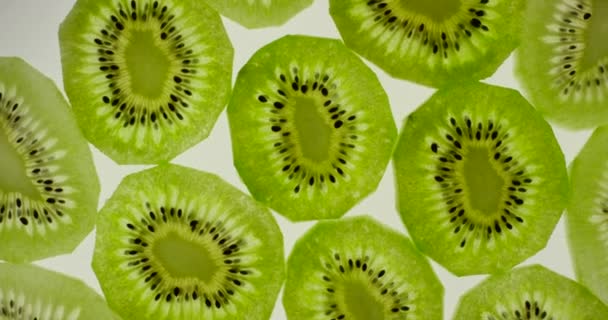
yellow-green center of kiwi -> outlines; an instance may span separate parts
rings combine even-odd
[[[349,314],[355,318],[352,319],[359,320],[380,319],[384,318],[384,304],[376,298],[370,291],[370,286],[357,280],[348,280],[344,282],[342,289],[345,307]]]
[[[490,215],[496,213],[499,209],[505,183],[504,179],[490,161],[491,154],[487,147],[479,146],[468,148],[468,152],[463,160],[463,175],[469,203],[473,210],[477,210],[484,214]]]
[[[6,130],[3,126],[0,126],[0,168],[2,168],[2,176],[0,179],[0,190],[7,192],[17,192],[33,199],[39,197],[39,193],[28,176],[23,158],[14,147],[9,140]]]
[[[581,69],[584,70],[595,68],[599,62],[604,61],[608,58],[608,42],[605,37],[608,33],[608,1],[593,1],[592,8],[592,13],[590,18],[588,27],[585,32],[585,48],[583,56],[581,60]]]
[[[171,63],[169,55],[160,44],[155,32],[148,30],[132,30],[128,36],[128,41],[124,51],[124,59],[126,63],[126,67],[129,77],[129,84],[132,92],[139,95],[152,99],[157,98],[164,92],[165,83],[170,82],[170,69]]]
[[[424,0],[399,0],[400,7],[406,10],[426,17],[437,22],[444,21],[456,14],[457,14],[462,4],[462,0],[436,0],[432,1]]]
[[[323,110],[319,110],[320,103],[317,99],[308,97],[298,96],[294,98],[295,106],[294,117],[295,127],[298,133],[300,147],[304,157],[316,163],[321,163],[329,158],[331,138],[331,127],[327,122],[323,114]]]
[[[152,249],[153,255],[170,275],[174,278],[194,278],[198,279],[204,283],[211,283],[214,278],[220,269],[217,259],[209,248],[199,243],[190,240],[183,237],[176,232],[169,232],[163,237],[156,240]]]

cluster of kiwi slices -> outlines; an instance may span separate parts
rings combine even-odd
[[[334,22],[340,39],[287,33],[260,47],[233,77],[235,52],[225,25],[248,29],[278,27],[314,3],[308,0],[76,0],[58,28],[64,96],[54,82],[20,57],[0,57],[0,320],[155,319],[271,319],[281,292],[285,316],[275,314],[273,319],[316,320],[450,319],[458,320],[565,319],[608,320],[608,2],[604,0],[328,0],[328,15]],[[234,166],[248,194],[213,173],[170,162],[208,137],[226,108]],[[91,265],[101,289],[98,293],[80,280],[30,263],[72,252],[95,228],[95,243]],[[391,101],[375,71],[437,90],[404,119],[399,133],[392,113],[405,101]],[[575,275],[572,280],[540,264],[521,265],[546,246],[565,210],[566,232]],[[388,226],[372,215],[350,215],[354,207],[376,191],[384,176],[394,180],[399,226]],[[453,315],[444,314],[444,286],[435,271],[440,266],[454,276],[485,275],[484,279],[461,296]],[[93,162],[101,153],[119,165],[152,165],[124,177],[108,199],[98,200],[107,173]],[[569,168],[552,126],[568,130],[596,129]],[[515,59],[514,73],[523,91],[479,82],[493,75],[512,53]],[[302,228],[301,221],[317,221],[292,244],[284,238],[290,227]]]

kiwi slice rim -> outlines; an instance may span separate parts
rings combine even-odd
[[[509,269],[544,248],[564,209],[569,195],[568,180],[564,156],[550,126],[534,108],[515,90],[481,83],[465,83],[441,89],[405,119],[393,160],[396,184],[398,210],[404,224],[420,250],[457,276],[501,272]]]
[[[156,319],[269,319],[284,278],[283,236],[274,218],[267,209],[217,176],[212,174],[172,164],[164,164],[125,177],[99,213],[92,266],[111,308],[127,319],[148,319],[151,315]]]
[[[234,51],[218,13],[202,1],[148,0],[78,0],[60,25],[59,38],[64,87],[75,113],[80,127],[89,141],[118,164],[155,164],[168,161],[203,140],[208,136],[229,98],[231,87],[232,67]]]
[[[397,132],[387,96],[376,76],[361,60],[338,40],[300,35],[288,35],[271,42],[257,51],[239,72],[227,111],[231,137],[234,164],[241,178],[254,198],[270,207],[292,221],[338,218],[376,189],[387,167],[396,140]],[[340,63],[328,66],[332,60]]]
[[[253,29],[270,27],[283,25],[291,19],[298,13],[312,5],[313,0],[255,0],[251,1],[229,0],[205,0],[208,5],[212,7],[224,16],[248,29]]]
[[[490,320],[507,319],[602,319],[608,318],[608,307],[584,287],[578,283],[541,265],[536,264],[516,268],[505,273],[491,276],[487,278],[460,297],[453,320],[476,319]]]
[[[2,172],[0,188],[0,259],[11,262],[29,262],[66,253],[72,252],[76,247],[94,227],[100,190],[100,185],[89,146],[79,129],[68,104],[52,80],[22,59],[15,57],[0,57],[0,152]]]
[[[434,320],[443,318],[443,299],[444,289],[426,257],[421,254],[406,236],[390,228],[368,215],[363,215],[330,220],[323,220],[318,222],[297,240],[289,256],[287,264],[287,275],[282,300],[289,319],[396,319],[412,318]]]
[[[522,42],[515,55],[515,77],[532,103],[550,120],[561,127],[572,130],[591,128],[608,123],[608,89],[608,48],[605,44],[606,20],[608,16],[608,6],[605,1],[587,0],[582,1],[572,0],[556,0],[546,1],[530,0],[527,5],[524,22],[525,33],[522,33]]]
[[[525,3],[521,0],[470,0],[431,2],[416,0],[407,2],[400,0],[330,0],[330,13],[345,44],[393,77],[407,80],[430,87],[437,88],[464,81],[472,81],[484,79],[492,75],[520,43],[521,25]]]

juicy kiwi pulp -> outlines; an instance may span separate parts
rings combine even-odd
[[[103,1],[79,0],[61,25],[60,40],[65,87],[81,127],[88,139],[102,151],[119,163],[155,163],[168,160],[200,141],[208,135],[216,119],[226,103],[229,96],[233,50],[217,13],[199,1],[143,0],[113,0]]]
[[[273,218],[267,210],[242,193],[213,175],[174,165],[165,165],[127,176],[101,211],[98,225],[93,267],[110,305],[125,318],[134,319],[265,319],[269,317],[284,276],[282,236]],[[124,291],[125,285],[132,289]]]
[[[260,49],[240,71],[228,109],[235,166],[253,196],[293,221],[338,217],[375,189],[381,178],[392,151],[396,130],[386,95],[374,74],[338,41],[304,36],[286,36]],[[318,60],[321,55],[327,57],[322,61]]]
[[[409,240],[402,235],[366,216],[360,216],[319,222],[296,242],[288,261],[286,286],[284,290],[283,303],[289,319],[357,319],[361,320],[374,319],[441,319],[442,307],[443,289],[427,260],[415,249]]]
[[[568,191],[564,157],[550,127],[516,91],[478,83],[472,83],[440,90],[407,118],[394,157],[399,206],[402,219],[419,248],[456,275],[490,273],[509,269],[544,247],[563,210]]]
[[[367,1],[347,0],[331,0],[330,5],[330,12],[346,44],[393,76],[409,80],[429,86],[438,87],[453,83],[458,79],[478,80],[490,76],[518,44],[520,25],[524,2],[505,0],[449,0],[435,1],[371,0]]]
[[[0,248],[0,259],[13,262],[22,262],[35,260],[72,251],[92,229],[99,193],[99,184],[88,145],[79,130],[66,102],[52,81],[24,61],[18,58],[0,58],[0,240],[3,244]]]
[[[299,12],[312,4],[313,0],[249,0],[245,1],[239,0],[205,0],[209,5],[215,9],[221,14],[248,28],[258,28],[282,25]]]

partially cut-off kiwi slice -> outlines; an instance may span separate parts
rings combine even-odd
[[[504,274],[491,276],[470,290],[461,297],[453,320],[469,320],[473,319],[486,320],[517,320],[522,319],[555,320],[562,319],[591,320],[608,319],[608,307],[581,285],[540,265],[533,265],[514,269]]]
[[[478,80],[491,76],[519,43],[522,18],[525,1],[521,0],[441,0],[437,1],[415,0],[330,0],[330,12],[346,45],[374,63],[392,76],[413,81],[427,86],[438,87],[464,80]]]
[[[443,307],[443,288],[426,258],[419,253],[408,238],[367,216],[359,216],[335,220],[327,220],[319,222],[296,242],[288,261],[286,286],[284,290],[283,303],[289,320],[309,319],[326,320],[349,319],[353,320],[414,319],[437,320],[442,319]]]
[[[286,36],[261,48],[239,72],[227,112],[230,126],[235,166],[253,196],[293,221],[340,217],[360,200],[376,189],[391,156],[397,132],[386,94],[376,76],[361,60],[338,40],[303,36]]]
[[[233,50],[218,14],[201,0],[78,0],[61,25],[59,33],[64,86],[85,136],[104,153],[118,163],[159,163],[170,159],[207,137],[220,113],[227,103],[231,83]]]
[[[284,263],[282,235],[275,220],[267,209],[214,175],[175,165],[168,164],[127,176],[101,210],[97,226],[97,236],[93,260],[93,268],[111,307],[126,319],[269,319],[284,278]]]
[[[0,57],[0,260],[15,262],[31,261],[71,252],[93,228],[97,209],[100,187],[89,146],[79,129],[67,103],[53,82],[20,58]]]
[[[544,248],[565,207],[568,194],[568,180],[564,157],[549,125],[542,117],[517,91],[480,83],[469,83],[438,90],[428,101],[407,117],[394,157],[400,215],[410,234],[420,249],[456,275],[491,273],[509,269]]]
[[[312,4],[313,0],[217,0],[205,0],[209,5],[217,10],[221,14],[248,28],[257,28],[282,25],[298,13]]]
[[[586,286],[608,305],[608,127],[604,126],[596,130],[571,164],[571,194],[566,217],[567,232],[571,255],[573,259],[577,279]]]
[[[0,319],[30,320],[35,319],[40,320],[53,319],[61,320],[120,319],[108,307],[105,300],[80,280],[33,265],[17,265],[6,263],[0,263]]]
[[[516,52],[516,75],[534,105],[547,117],[560,125],[571,128],[588,128],[608,123],[608,30],[608,2],[604,0],[528,0],[523,29],[521,46]]]

